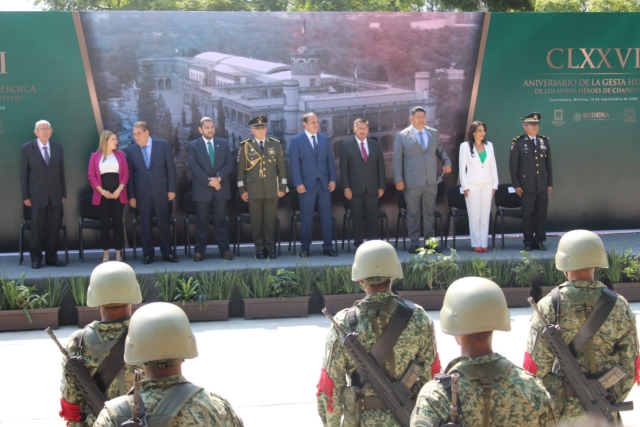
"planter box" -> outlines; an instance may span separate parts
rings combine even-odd
[[[426,310],[441,310],[446,290],[420,290],[418,291],[398,291],[399,296],[421,306]]]
[[[181,302],[171,302],[185,311],[190,322],[207,321],[217,321],[215,320],[226,321],[229,317],[229,306],[230,300],[209,300],[203,308],[199,307],[197,302],[185,302],[184,304]]]
[[[349,294],[327,295],[323,295],[324,302],[324,306],[330,313],[334,315],[341,310],[347,308],[352,307],[355,302],[362,299],[366,296],[364,293],[359,293],[357,294]]]
[[[508,307],[531,307],[527,300],[530,294],[531,289],[530,287],[514,288],[501,288],[506,298],[507,303]],[[550,287],[549,291],[552,289]],[[543,292],[544,295],[544,289]]]
[[[542,297],[544,297],[550,293],[552,289],[556,288],[553,286],[543,286],[541,287],[542,291]]]
[[[640,302],[640,282],[632,282],[630,283],[619,283],[613,284],[614,291],[622,296],[630,302]]]
[[[28,311],[32,320],[30,324],[24,310],[0,310],[0,332],[9,331],[34,330],[40,329],[44,330],[47,326],[53,329],[57,329],[59,324],[58,317],[60,307],[54,308],[32,309]]]
[[[309,296],[304,297],[282,298],[255,298],[243,299],[244,309],[244,318],[247,320],[265,318],[305,317],[308,317],[308,310]]]
[[[76,306],[76,308],[78,319],[78,327],[83,328],[94,321],[100,321],[101,319],[99,308],[95,307],[80,306]],[[139,308],[146,303],[141,303],[139,304],[132,304],[132,314]]]

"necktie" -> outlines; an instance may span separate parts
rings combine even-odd
[[[423,137],[423,133],[421,132],[418,133],[420,141],[420,145],[422,146],[423,151],[426,151],[427,147],[427,146]]]
[[[209,159],[210,159],[211,166],[214,167],[215,153],[211,141],[208,141],[207,143]]]
[[[43,147],[44,151],[44,159],[47,166],[49,166],[50,161],[50,157],[48,149],[48,146],[45,146]]]
[[[142,151],[144,159],[147,169],[149,169],[150,164],[150,160],[148,151],[148,147],[146,144],[143,148],[142,146]]]
[[[360,146],[364,161],[366,164],[368,161],[368,155],[364,145],[364,141],[361,141],[360,144]]]
[[[260,141],[259,145],[260,143],[261,152],[265,151],[264,150],[264,141]]]
[[[312,140],[314,151],[314,153],[317,157],[318,151],[318,146],[315,135],[312,136]]]

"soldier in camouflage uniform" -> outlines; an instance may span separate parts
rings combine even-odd
[[[169,303],[158,302],[143,306],[132,316],[130,329],[126,342],[124,358],[127,364],[134,365],[143,364],[147,378],[141,383],[140,398],[146,412],[146,419],[149,427],[242,427],[243,423],[225,399],[191,383],[182,374],[182,364],[184,360],[197,357],[198,353],[195,337],[190,327],[188,318],[181,308]],[[117,427],[132,418],[132,404],[133,398],[131,391],[128,396],[123,396],[107,402],[93,427]]]
[[[260,259],[269,258],[273,259],[277,257],[275,250],[275,237],[276,217],[279,199],[284,196],[287,190],[287,180],[282,147],[277,139],[267,137],[267,124],[268,120],[266,116],[256,116],[248,122],[254,137],[241,142],[238,154],[238,189],[243,201],[248,202],[251,221],[251,230],[256,252],[256,258]]]
[[[392,282],[404,276],[394,248],[388,242],[373,240],[365,243],[358,247],[352,269],[352,280],[358,281],[367,295],[351,308],[340,311],[335,318],[345,332],[354,331],[358,333],[358,339],[366,350],[370,351],[379,340],[387,325],[392,322],[394,313],[410,307],[408,322],[394,346],[390,349],[381,368],[392,382],[399,380],[413,361],[422,365],[423,369],[414,387],[415,392],[435,374],[440,372],[440,364],[437,353],[433,322],[423,308],[396,296],[391,290]],[[318,411],[324,425],[328,427],[350,426],[385,427],[400,427],[401,425],[376,394],[371,385],[360,377],[353,360],[342,346],[339,334],[332,325],[327,336],[323,364],[317,394]],[[351,380],[348,386],[347,377]]]
[[[67,349],[70,356],[81,356],[88,373],[96,379],[96,375],[105,360],[107,364],[119,363],[122,367],[119,372],[107,386],[105,396],[110,399],[126,394],[132,386],[136,367],[124,365],[121,351],[117,352],[117,343],[125,338],[131,315],[131,304],[142,302],[140,288],[132,268],[123,262],[111,261],[99,265],[92,271],[87,296],[87,306],[100,308],[101,321],[94,321],[83,329],[72,334],[67,344]],[[84,396],[71,377],[63,370],[61,389],[61,407],[60,416],[65,419],[70,427],[92,426],[96,418],[85,402]],[[108,359],[109,354],[115,346],[114,355]],[[122,342],[118,348],[123,348]]]
[[[557,269],[566,273],[568,281],[558,287],[538,303],[538,308],[550,323],[559,325],[562,336],[566,343],[570,343],[574,338],[603,292],[607,292],[615,298],[615,305],[600,328],[582,351],[576,357],[578,364],[589,378],[596,378],[618,363],[628,374],[611,388],[613,403],[620,403],[624,401],[633,386],[634,382],[640,384],[640,359],[638,355],[638,338],[635,315],[624,297],[607,290],[605,285],[595,279],[595,268],[609,268],[608,259],[603,243],[597,234],[584,230],[574,230],[565,234],[560,240],[555,260]],[[552,397],[559,422],[570,423],[578,420],[586,413],[570,386],[553,369],[554,357],[547,343],[541,335],[544,326],[541,320],[534,314],[532,318],[523,367],[542,380]],[[559,308],[554,304],[552,296],[556,289],[559,291]]]
[[[439,375],[421,389],[411,419],[411,427],[438,427],[448,422],[469,427],[523,427],[556,426],[552,405],[548,395],[541,383],[532,375],[510,362],[492,349],[493,330],[507,331],[511,329],[509,313],[503,292],[497,285],[488,279],[477,277],[468,277],[452,282],[446,293],[441,312],[441,327],[444,333],[455,336],[461,347],[462,356],[450,362],[443,375]],[[453,399],[452,374],[457,374],[459,379],[457,399]],[[452,421],[450,408],[453,400],[457,400],[456,408],[460,416]]]

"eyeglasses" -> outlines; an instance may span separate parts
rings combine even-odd
[[[37,131],[50,131],[53,129],[49,128],[36,128]]]

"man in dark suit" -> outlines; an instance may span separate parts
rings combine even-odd
[[[534,112],[522,118],[525,133],[513,139],[511,145],[510,158],[509,162],[512,184],[516,192],[521,198],[522,218],[525,250],[530,251],[534,249],[548,250],[544,243],[546,236],[546,223],[548,204],[548,198],[552,191],[553,182],[551,156],[551,151],[548,138],[539,134],[539,124],[541,117],[540,113]]]
[[[22,196],[24,205],[31,209],[31,228],[29,248],[33,269],[39,269],[43,263],[42,248],[45,248],[45,264],[60,267],[65,266],[64,262],[58,260],[57,253],[59,234],[62,218],[62,205],[66,198],[66,186],[62,145],[50,139],[52,132],[50,123],[42,119],[36,123],[34,132],[37,138],[24,144],[21,150],[21,165],[20,172]]]
[[[227,202],[230,198],[229,177],[233,169],[233,160],[226,138],[214,138],[215,129],[213,121],[208,117],[203,117],[200,122],[199,130],[202,137],[189,142],[188,149],[188,157],[189,167],[192,173],[192,190],[193,200],[196,204],[197,212],[196,240],[194,262],[203,261],[207,243],[207,232],[210,214],[212,215],[215,234],[219,250],[222,258],[228,260],[233,260],[229,245],[229,236],[226,215]]]
[[[404,192],[407,205],[408,231],[411,242],[409,253],[417,253],[420,231],[420,219],[422,215],[425,240],[434,235],[434,219],[435,205],[438,185],[442,179],[437,172],[437,157],[441,161],[444,173],[450,173],[452,169],[450,160],[440,142],[437,130],[426,126],[426,110],[420,106],[412,108],[409,119],[412,125],[397,133],[395,138],[394,151],[394,178],[396,189]]]
[[[312,237],[313,216],[317,204],[323,236],[323,255],[336,257],[337,253],[332,249],[332,213],[331,192],[336,188],[336,170],[329,139],[325,134],[318,133],[319,125],[317,116],[310,112],[303,116],[304,131],[291,138],[289,151],[293,182],[299,197],[301,220],[301,247],[303,256],[309,256]]]
[[[385,169],[383,153],[378,142],[367,138],[369,131],[369,122],[361,117],[354,121],[354,137],[344,142],[340,151],[340,159],[341,177],[344,189],[344,195],[349,200],[354,227],[354,241],[356,248],[363,243],[362,226],[362,220],[366,216],[368,232],[367,236],[369,240],[377,239],[377,227],[378,199],[383,196],[385,185]]]
[[[129,164],[130,176],[128,187],[129,202],[133,208],[137,208],[140,215],[144,264],[150,264],[154,257],[154,249],[151,232],[152,219],[155,213],[160,241],[160,248],[164,262],[178,262],[177,257],[172,252],[170,241],[170,222],[169,203],[175,198],[176,180],[176,169],[172,151],[166,140],[150,137],[148,125],[142,121],[134,123],[133,134],[136,144],[127,148],[125,152]]]

